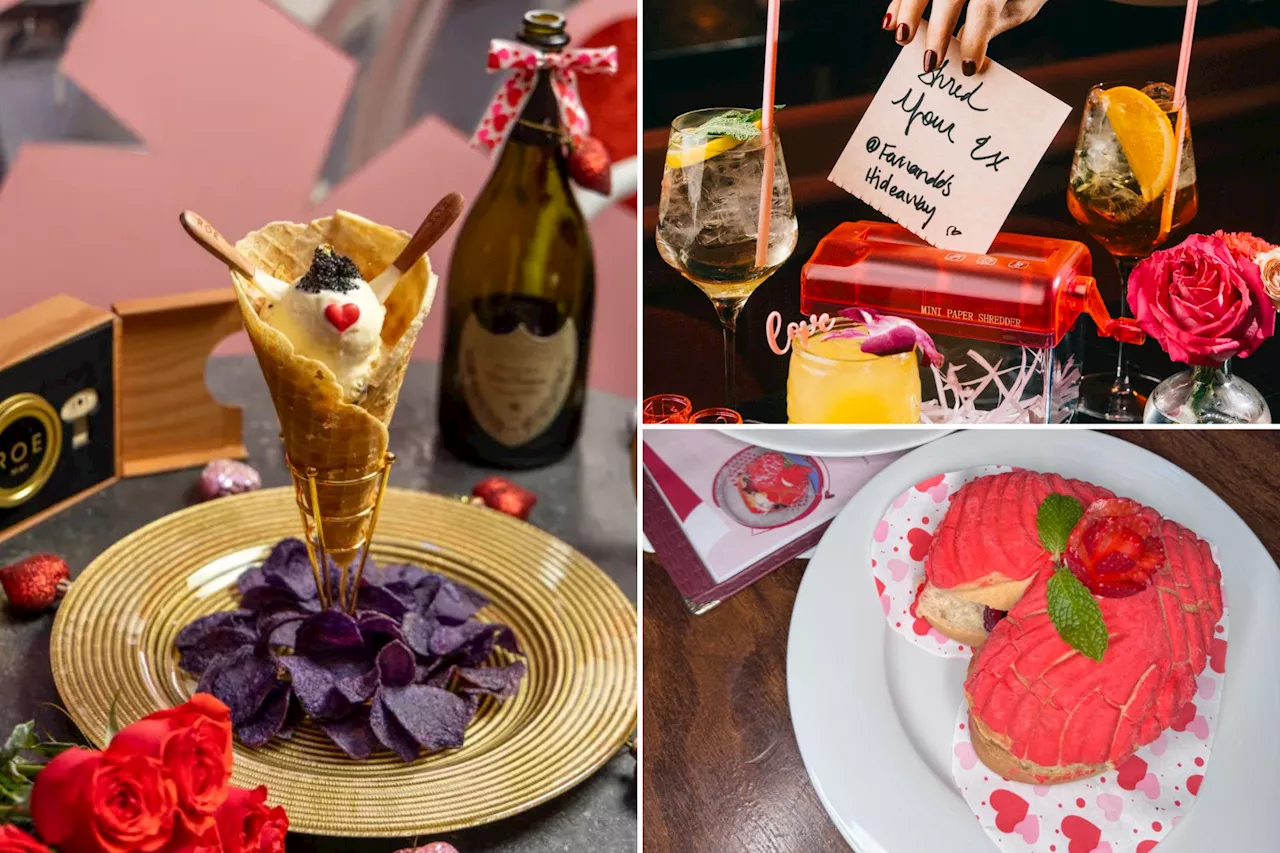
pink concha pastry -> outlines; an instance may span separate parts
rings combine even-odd
[[[996,621],[972,658],[965,687],[973,746],[986,765],[1007,779],[1042,785],[1088,777],[1120,764],[1141,746],[1153,741],[1178,718],[1196,692],[1196,676],[1203,671],[1222,608],[1221,575],[1208,544],[1187,529],[1131,501],[1115,499],[1104,489],[1054,475],[1020,471],[975,479],[961,489],[935,535],[925,568],[935,599],[951,606],[921,607],[922,614],[952,628],[975,592],[1022,588],[1003,619]],[[1053,492],[1075,496],[1086,509],[1086,517],[1075,530],[1076,542],[1092,521],[1121,513],[1143,535],[1153,557],[1150,579],[1123,597],[1095,594],[1110,639],[1104,658],[1097,663],[1065,643],[1048,617],[1046,591],[1054,563],[1039,541],[1035,516],[1041,501]]]

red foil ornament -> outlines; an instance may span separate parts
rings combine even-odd
[[[607,196],[612,192],[612,177],[610,156],[603,143],[598,138],[587,136],[575,141],[567,161],[569,175],[574,182],[586,189]]]
[[[53,554],[39,554],[0,569],[0,584],[3,588],[11,609],[21,613],[37,613],[47,610],[59,600],[69,586],[70,578],[69,568],[63,559]]]
[[[537,497],[534,493],[504,478],[496,476],[489,476],[482,480],[473,488],[472,495],[481,499],[486,506],[523,520],[527,520],[529,514],[536,503]]]

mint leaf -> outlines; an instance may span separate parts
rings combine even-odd
[[[1037,511],[1037,529],[1043,547],[1056,557],[1064,551],[1070,533],[1083,516],[1083,507],[1076,498],[1053,492],[1043,500]]]
[[[735,115],[726,114],[712,119],[701,126],[698,130],[699,134],[708,137],[721,137],[728,136],[740,141],[746,141],[759,136],[762,132],[754,124],[744,119],[741,114]]]
[[[757,108],[745,116],[746,121],[753,123],[762,119],[763,113],[763,108]],[[775,113],[786,108],[786,104],[779,104],[774,107]]]
[[[1086,656],[1096,661],[1101,661],[1109,643],[1108,634],[1097,602],[1090,591],[1069,570],[1059,569],[1048,579],[1046,591],[1049,617],[1063,640]]]

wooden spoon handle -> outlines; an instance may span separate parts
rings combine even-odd
[[[255,267],[246,259],[211,225],[193,211],[187,210],[180,214],[179,220],[185,231],[201,246],[215,257],[247,278],[254,279]]]
[[[461,214],[465,203],[463,198],[459,193],[453,192],[441,199],[428,214],[394,263],[395,268],[404,273],[448,230]]]

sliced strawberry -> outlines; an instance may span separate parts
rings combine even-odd
[[[1095,594],[1111,597],[1124,597],[1140,591],[1150,584],[1152,576],[1165,561],[1163,542],[1152,532],[1159,516],[1135,502],[1124,499],[1105,499],[1091,504],[1068,540],[1065,561],[1073,573]]]

